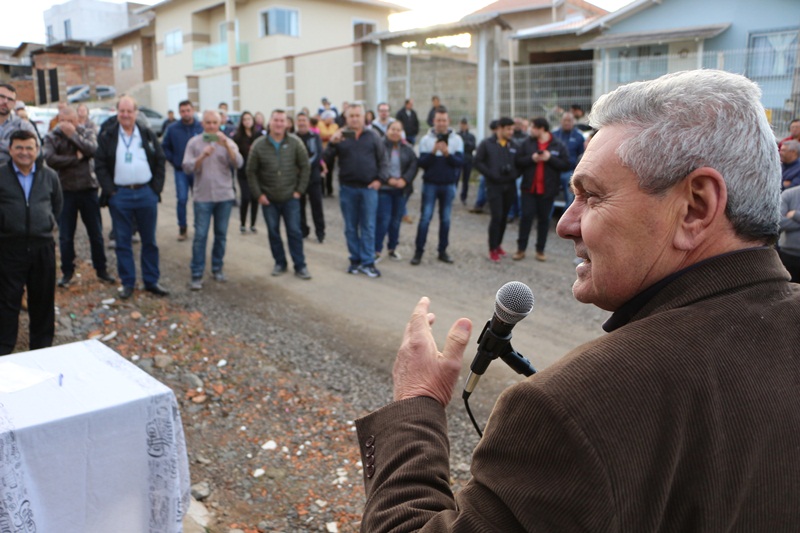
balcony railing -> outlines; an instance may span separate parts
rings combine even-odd
[[[227,43],[220,43],[196,49],[193,52],[193,70],[198,71],[228,65],[228,47]],[[240,64],[249,62],[249,47],[248,43],[236,43],[236,63]]]

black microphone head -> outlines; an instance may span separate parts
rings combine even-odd
[[[497,292],[495,306],[495,314],[497,318],[509,325],[513,325],[525,318],[532,311],[534,303],[534,296],[531,289],[524,283],[516,281],[505,283]]]

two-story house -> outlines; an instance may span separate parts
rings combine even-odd
[[[323,96],[335,103],[364,100],[365,76],[360,44],[355,41],[371,32],[388,28],[388,15],[404,8],[377,0],[291,0],[165,0],[142,10],[155,12],[154,27],[157,73],[150,85],[150,104],[158,110],[176,109],[178,101],[188,98],[199,104],[201,109],[217,107],[220,102],[227,102],[232,109],[268,112],[278,107],[293,113],[306,106],[315,111]]]

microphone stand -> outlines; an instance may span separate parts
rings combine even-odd
[[[512,334],[500,335],[491,330],[490,325],[491,321],[487,321],[478,339],[478,352],[472,364],[462,395],[468,415],[480,437],[484,434],[475,420],[468,403],[469,398],[480,378],[485,372],[492,361],[499,358],[518,374],[528,377],[536,373],[535,369],[527,359],[515,350],[511,345]]]

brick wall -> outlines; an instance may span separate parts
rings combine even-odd
[[[34,84],[33,80],[13,80],[9,82],[15,88],[17,100],[24,101],[26,104],[31,105],[35,103],[35,99]]]
[[[113,59],[109,57],[99,57],[49,53],[34,55],[34,69],[49,69],[63,67],[58,70],[66,77],[66,86],[86,84],[114,85]],[[95,80],[90,80],[90,67],[94,67]]]

